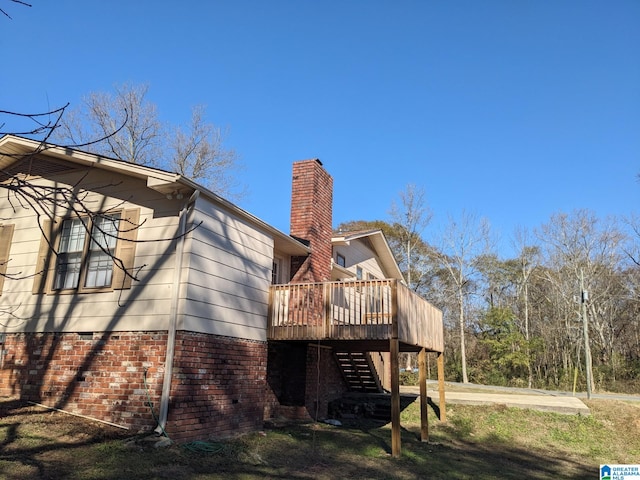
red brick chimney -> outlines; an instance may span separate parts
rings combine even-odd
[[[292,282],[322,282],[330,280],[331,270],[332,248],[331,242],[332,234],[332,211],[333,179],[326,171],[318,159],[294,162],[293,167],[290,232],[293,237],[309,242],[312,252],[309,257],[292,258]]]

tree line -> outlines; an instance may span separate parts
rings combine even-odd
[[[382,229],[410,287],[444,312],[446,375],[449,380],[487,384],[543,388],[613,391],[638,391],[640,372],[640,217],[600,219],[589,210],[556,213],[545,223],[529,231],[522,228],[514,234],[514,254],[504,259],[493,247],[487,220],[464,211],[458,218],[450,217],[442,233],[426,237],[424,230],[432,215],[424,201],[424,191],[411,184],[400,196],[401,204],[392,206],[389,220],[346,222],[338,227],[343,230]]]
[[[531,231],[515,232],[516,255],[503,259],[490,244],[488,221],[466,212],[455,218],[451,216],[443,233],[425,238],[425,229],[432,216],[422,189],[410,184],[393,206],[388,220],[346,222],[338,227],[343,230],[382,229],[410,288],[444,311],[447,378],[458,381],[537,387],[571,388],[576,380],[583,389],[589,377],[592,388],[617,391],[631,390],[640,385],[640,366],[640,217],[601,219],[588,210],[553,214],[548,222]],[[236,153],[223,147],[224,132],[204,119],[204,106],[193,107],[190,125],[169,127],[159,123],[156,107],[146,100],[148,86],[126,84],[115,87],[115,93],[90,93],[75,110],[66,106],[39,114],[0,111],[0,134],[15,133],[42,139],[42,147],[30,155],[44,151],[49,141],[75,148],[81,148],[128,161],[163,167],[200,181],[222,195],[231,197],[235,179],[232,172],[239,165]],[[19,196],[21,203],[50,216],[47,204],[41,200],[37,191],[31,197],[23,198],[33,185],[3,171],[10,180],[1,185]],[[23,130],[6,128],[22,119],[28,125]],[[82,204],[76,195],[67,201]]]

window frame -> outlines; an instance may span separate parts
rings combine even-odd
[[[53,222],[47,219],[43,221],[40,229],[44,235],[41,240],[32,293],[37,294],[68,294],[110,292],[116,290],[129,289],[133,280],[125,271],[132,273],[134,264],[137,233],[139,226],[139,208],[110,211],[99,216],[120,216],[117,232],[117,238],[113,247],[111,282],[110,286],[85,287],[89,266],[91,245],[95,237],[90,233],[95,223],[87,216],[70,216],[56,218]],[[65,221],[78,219],[89,223],[84,225],[85,236],[81,256],[79,278],[76,286],[64,288],[55,288],[59,269],[58,255],[61,243]]]
[[[84,216],[80,217],[67,217],[62,221],[57,239],[57,257],[54,263],[54,271],[51,290],[56,292],[73,291],[83,292],[88,291],[94,291],[113,290],[114,273],[117,266],[114,261],[122,217],[120,211],[103,215],[99,215],[94,218]],[[100,276],[100,269],[92,268],[96,261],[100,262],[100,257],[106,255],[111,267],[109,275],[110,280],[108,284],[98,284],[97,280]],[[79,258],[75,263],[78,269],[77,278],[69,277],[69,272],[61,273],[64,264],[61,260],[63,254]],[[82,248],[68,251],[61,252],[63,244],[70,245],[80,242],[74,242],[74,227],[82,230]],[[65,239],[66,227],[68,222],[73,222],[68,231],[69,237]],[[114,224],[117,216],[117,226],[105,228],[105,225]],[[73,282],[75,286],[65,287],[69,280]],[[91,278],[94,278],[93,285],[87,285]],[[100,245],[102,239],[106,239],[106,245]],[[57,286],[59,281],[63,281],[61,287]]]
[[[280,255],[281,254],[275,254],[272,260],[271,283],[273,285],[279,285],[288,283],[289,279],[289,257]]]

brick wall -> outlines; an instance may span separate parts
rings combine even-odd
[[[179,331],[176,339],[176,349],[167,432],[171,438],[177,441],[185,441],[195,439],[223,438],[261,429],[263,425],[264,401],[266,381],[267,343]]]
[[[155,429],[156,422],[149,406],[148,397],[157,416],[159,410],[163,379],[167,336],[166,332],[147,332],[135,333],[113,332],[112,333],[6,334],[0,367],[0,395],[12,396],[126,427],[135,433]],[[180,442],[213,438],[223,438],[262,428],[266,377],[266,343],[182,331],[177,333],[170,401],[166,432],[173,440]]]
[[[307,410],[305,401],[306,385],[306,376],[307,346],[303,344],[293,344],[281,342],[268,342],[268,357],[267,388],[265,393],[264,420],[276,420],[280,419],[295,420],[310,420],[311,416]]]
[[[35,402],[116,424],[130,429],[135,432],[153,429],[155,424],[148,402],[148,394],[154,406],[159,404],[162,382],[162,368],[165,359],[166,333],[149,332],[133,333],[113,332],[109,333],[67,333],[61,334],[47,333],[7,334],[2,349],[2,357],[0,365],[0,395],[18,396],[22,400]],[[145,371],[147,383],[145,388]]]
[[[339,398],[349,390],[344,380],[334,356],[332,348],[323,348],[313,344],[309,344],[307,352],[307,368],[306,391],[306,406],[312,417],[318,419],[327,419],[329,402]]]
[[[318,159],[294,162],[293,167],[290,232],[292,236],[308,241],[312,251],[311,255],[306,259],[292,259],[292,282],[320,282],[330,280],[332,251],[331,243],[332,227],[333,178],[326,172]]]
[[[269,344],[269,359],[268,386],[265,404],[265,419],[310,420],[314,418],[321,419],[327,418],[329,402],[340,397],[348,390],[334,357],[332,349],[311,344],[285,344],[274,342]]]

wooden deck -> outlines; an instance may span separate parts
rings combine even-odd
[[[363,342],[380,345],[367,350],[374,351],[388,350],[388,340],[397,339],[405,350],[419,350],[423,348],[428,351],[443,353],[444,347],[442,312],[413,292],[396,279],[272,285],[270,293],[268,336],[270,340],[345,342]]]

